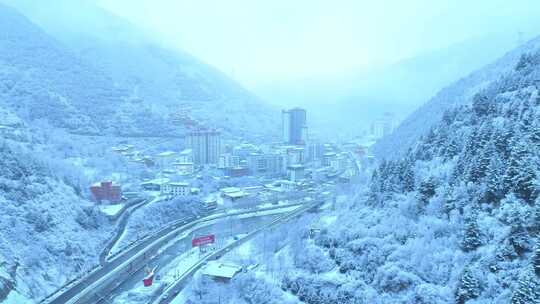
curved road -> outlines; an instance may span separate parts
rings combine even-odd
[[[194,265],[190,268],[174,283],[166,288],[163,293],[156,299],[151,300],[148,304],[167,304],[171,303],[175,296],[179,294],[191,277],[210,260],[218,259],[227,253],[232,249],[241,245],[249,241],[262,232],[275,226],[279,225],[321,205],[325,201],[316,201],[293,211],[275,219],[268,224],[258,228],[255,230],[249,233],[244,237],[216,251],[204,256]]]
[[[141,263],[157,253],[159,249],[173,239],[179,234],[193,227],[198,223],[207,222],[219,218],[228,217],[232,215],[237,215],[246,214],[268,210],[279,209],[301,204],[298,203],[285,206],[280,206],[258,209],[227,214],[218,214],[199,219],[192,217],[180,219],[174,222],[162,229],[112,257],[102,265],[98,267],[79,280],[72,283],[50,296],[39,303],[47,304],[84,303],[78,300],[83,298],[84,295],[90,292],[89,287],[95,287],[97,282],[102,283],[108,283],[105,281],[114,280],[114,276],[110,274],[118,268],[125,265],[128,261],[136,264]]]
[[[104,265],[109,255],[111,250],[124,232],[130,217],[135,211],[150,202],[152,200],[144,199],[140,199],[132,203],[131,203],[129,207],[125,208],[121,215],[117,225],[113,236],[106,245],[102,251],[99,256],[100,265]]]

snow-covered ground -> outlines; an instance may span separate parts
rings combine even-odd
[[[102,212],[108,216],[115,216],[121,211],[124,206],[124,204],[109,204],[107,205],[98,205],[98,209]]]
[[[142,279],[139,285],[135,288],[124,292],[114,299],[113,298],[113,303],[118,304],[130,304],[147,303],[156,293],[161,291],[165,287],[174,282],[182,274],[199,261],[201,256],[197,247],[183,253],[177,257],[170,263],[166,265],[157,265],[158,267],[156,271],[156,277],[152,286],[147,287],[143,286]]]

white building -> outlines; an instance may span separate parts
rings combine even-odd
[[[219,156],[221,152],[221,139],[220,132],[213,130],[200,130],[189,133],[187,138],[188,144],[192,150],[193,156],[193,162],[197,165],[202,165],[213,164],[217,165],[219,160]]]
[[[190,175],[194,173],[194,166],[193,162],[175,162],[173,165],[180,175]]]
[[[240,157],[234,155],[230,153],[225,153],[220,155],[218,163],[218,169],[236,168],[240,166]]]
[[[163,185],[167,184],[169,181],[169,179],[167,178],[156,178],[158,179],[149,180],[141,183],[140,185],[144,190],[153,191],[160,191],[163,189]]]
[[[171,182],[164,184],[162,187],[162,193],[174,196],[187,196],[191,194],[191,188],[189,184],[184,182]]]
[[[211,278],[218,281],[229,282],[235,276],[242,271],[242,267],[237,265],[228,263],[228,264],[223,263],[218,261],[210,261],[202,271],[202,274]]]
[[[372,123],[371,128],[371,135],[376,138],[381,138],[386,136],[392,133],[394,130],[396,126],[396,122],[393,114],[391,113],[385,113],[383,117]]]
[[[288,167],[287,168],[287,175],[289,180],[295,182],[297,182],[304,179],[305,177],[305,170],[304,166],[300,165],[293,165]]]

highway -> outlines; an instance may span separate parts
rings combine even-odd
[[[104,265],[109,255],[111,250],[124,232],[130,217],[135,211],[150,202],[151,200],[139,198],[130,203],[128,207],[127,207],[122,211],[115,229],[114,234],[102,251],[99,256],[100,265]]]
[[[147,237],[115,255],[98,267],[79,280],[73,282],[52,295],[39,302],[45,304],[88,303],[95,304],[96,293],[99,293],[99,289],[115,281],[115,277],[120,271],[129,272],[144,267],[149,259],[155,255],[161,248],[172,240],[178,235],[193,227],[198,224],[232,216],[246,214],[255,213],[263,211],[274,210],[300,205],[300,203],[295,204],[284,205],[266,208],[219,214],[213,214],[201,219],[193,218],[184,218],[176,221],[152,235]]]
[[[295,209],[295,210],[278,217],[274,219],[270,222],[250,232],[244,237],[216,251],[207,254],[185,272],[172,284],[166,287],[162,294],[148,302],[148,304],[167,304],[173,301],[175,296],[179,294],[189,280],[199,270],[210,260],[218,259],[227,253],[233,248],[238,247],[252,239],[262,232],[273,227],[281,224],[301,215],[307,211],[317,207],[325,201],[319,200]]]
[[[111,303],[116,302],[117,298],[121,299],[125,297],[133,290],[136,290],[142,286],[142,278],[146,275],[144,270],[145,266],[153,267],[158,266],[158,276],[163,275],[164,269],[170,268],[172,264],[178,263],[178,257],[186,253],[190,252],[192,248],[191,241],[194,236],[203,235],[214,234],[217,241],[216,246],[219,246],[221,241],[229,238],[233,235],[242,234],[246,234],[271,221],[281,214],[270,214],[262,216],[256,216],[256,214],[252,214],[244,218],[233,217],[200,224],[192,228],[179,235],[176,239],[160,250],[159,254],[150,258],[146,264],[140,264],[141,267],[133,268],[130,273],[118,279],[107,288],[106,292],[102,292],[103,303]],[[153,288],[151,289],[145,289],[146,296],[151,296],[151,292],[159,292]],[[118,302],[139,303],[145,303],[131,299]]]

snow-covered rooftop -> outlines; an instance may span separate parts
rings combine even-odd
[[[176,152],[172,151],[167,151],[157,154],[157,157],[170,157],[176,155]]]
[[[156,179],[150,180],[142,182],[141,185],[157,184],[160,185],[170,182],[168,178],[158,178]]]
[[[171,183],[167,183],[171,186],[187,187],[189,186],[189,183],[183,182],[169,182]]]
[[[225,278],[230,279],[234,277],[237,273],[241,271],[242,267],[232,264],[226,264],[216,261],[210,261],[207,265],[203,270],[203,274],[214,277]]]

